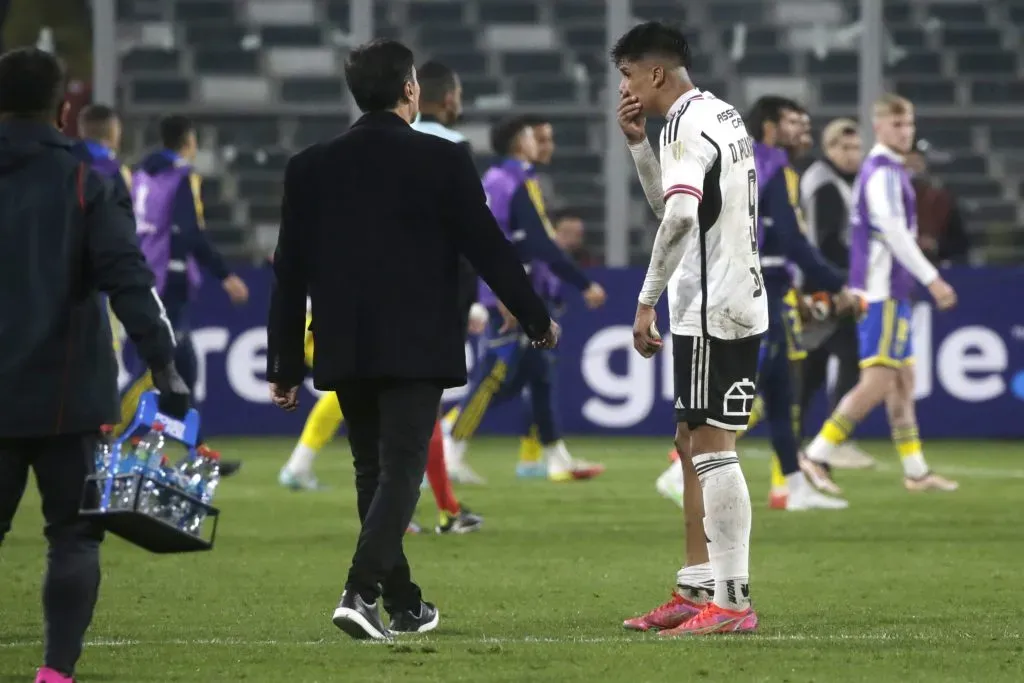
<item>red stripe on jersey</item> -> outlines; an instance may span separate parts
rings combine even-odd
[[[702,201],[703,194],[701,190],[692,186],[679,184],[668,187],[664,195],[664,200],[667,201],[672,196],[679,194],[687,194],[698,199],[698,202]]]

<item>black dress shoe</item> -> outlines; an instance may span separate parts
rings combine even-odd
[[[421,602],[419,608],[418,613],[411,610],[405,610],[397,612],[391,614],[390,631],[397,633],[423,633],[433,630],[439,624],[439,612],[433,603]]]
[[[354,591],[345,590],[342,595],[339,604],[333,614],[333,623],[339,628],[353,638],[359,639],[391,640],[391,634],[382,622],[377,602],[367,604],[360,595]]]

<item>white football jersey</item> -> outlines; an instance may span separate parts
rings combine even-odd
[[[681,96],[669,110],[660,140],[660,161],[665,202],[677,194],[687,194],[699,199],[698,228],[685,235],[683,256],[668,285],[670,327],[673,334],[728,340],[741,339],[766,332],[768,325],[768,311],[761,277],[757,240],[757,184],[752,143],[741,117],[734,107],[709,93],[694,89]]]

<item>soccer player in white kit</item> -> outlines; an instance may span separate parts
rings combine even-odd
[[[750,632],[757,628],[757,616],[750,605],[749,578],[750,497],[736,451],[736,433],[745,429],[754,397],[760,341],[769,324],[757,244],[757,185],[752,143],[741,117],[731,105],[695,87],[689,77],[690,56],[687,42],[678,30],[655,21],[638,25],[620,38],[611,54],[621,73],[619,118],[650,205],[661,220],[644,284],[640,294],[633,333],[635,349],[648,358],[662,348],[655,324],[654,305],[668,288],[675,385],[676,446],[684,462],[687,565],[677,574],[677,588],[670,601],[646,614],[624,622],[627,628],[673,635]],[[664,117],[659,162],[646,136],[645,113]]]

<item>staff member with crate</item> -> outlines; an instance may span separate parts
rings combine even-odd
[[[85,480],[94,470],[94,453],[100,426],[118,419],[117,368],[100,292],[107,293],[114,311],[148,363],[161,396],[161,411],[183,416],[188,406],[188,389],[173,365],[174,341],[172,329],[153,290],[153,278],[137,246],[131,207],[118,200],[110,184],[72,154],[73,142],[60,133],[68,112],[63,66],[53,55],[30,47],[0,56],[0,388],[0,544],[9,529],[32,467],[39,485],[49,547],[43,593],[45,628],[45,666],[38,672],[37,683],[71,682],[98,595],[101,527],[79,515]]]

